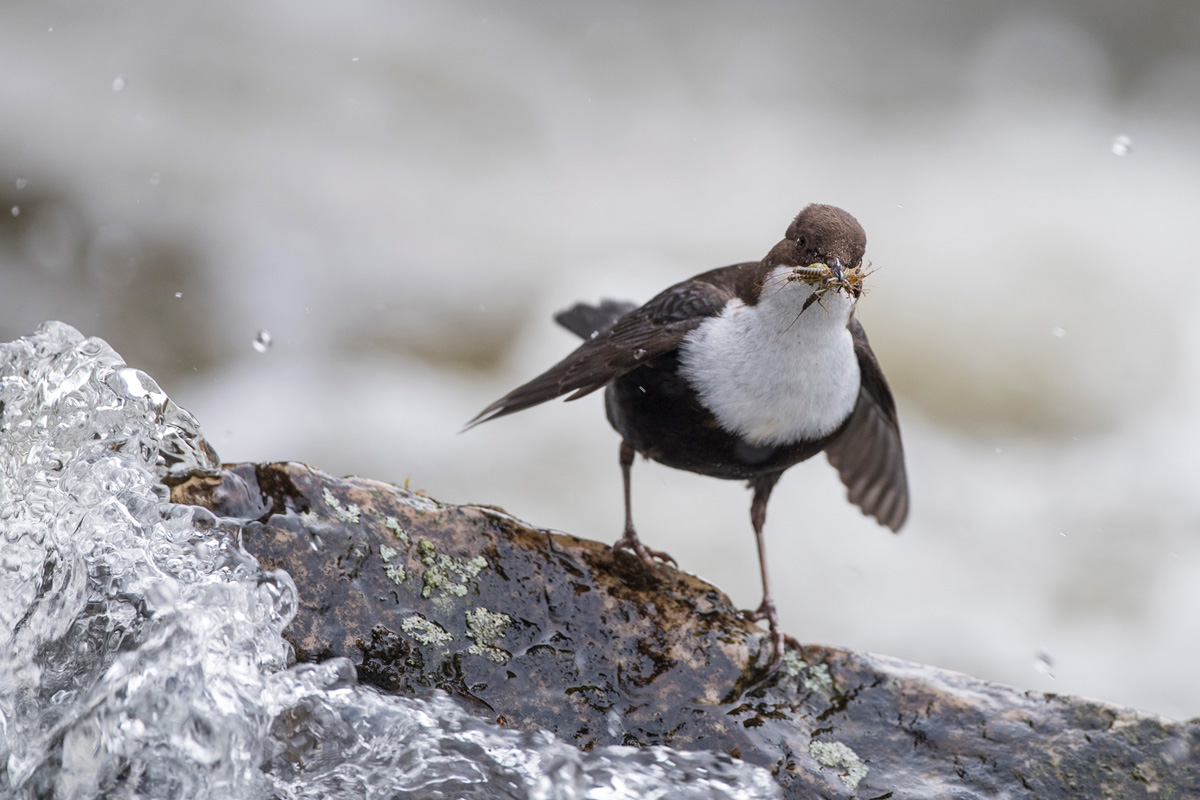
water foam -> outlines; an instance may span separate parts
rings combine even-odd
[[[296,590],[287,573],[264,571],[240,545],[238,525],[199,509],[170,504],[164,481],[195,471],[216,471],[220,461],[193,417],[170,400],[147,374],[127,366],[107,344],[61,323],[46,323],[32,336],[0,346],[0,723],[0,793],[13,797],[314,798],[346,797],[679,798],[776,797],[780,789],[766,772],[719,754],[611,747],[584,753],[548,734],[509,731],[465,713],[450,697],[397,698],[357,685],[354,667],[346,659],[289,667],[293,653],[281,634],[295,612]]]

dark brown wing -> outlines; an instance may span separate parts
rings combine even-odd
[[[491,404],[468,423],[467,428],[489,420],[525,409],[569,393],[568,400],[574,400],[603,387],[611,381],[656,357],[677,348],[687,334],[708,316],[718,313],[735,294],[728,281],[713,281],[711,271],[671,287],[640,307],[626,313],[609,328],[586,341],[555,366]],[[728,269],[740,269],[743,265]]]
[[[862,385],[856,407],[846,428],[826,449],[829,461],[838,470],[841,480],[848,488],[848,499],[865,513],[893,531],[898,531],[907,518],[909,500],[903,451],[894,399],[858,319],[851,319],[850,326],[860,367]]]

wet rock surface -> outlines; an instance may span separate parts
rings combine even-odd
[[[1200,798],[1200,720],[1177,722],[1093,701],[1017,690],[895,659],[791,642],[783,666],[768,670],[770,644],[764,631],[740,619],[727,597],[712,585],[668,567],[648,577],[634,557],[601,544],[532,528],[494,508],[444,505],[389,484],[356,478],[337,479],[297,463],[229,465],[218,478],[194,476],[172,488],[173,502],[202,506],[241,525],[245,547],[268,569],[287,569],[302,597],[299,612],[285,633],[301,662],[347,656],[356,664],[360,680],[388,692],[412,695],[440,687],[501,724],[524,730],[547,729],[585,749],[614,744],[667,746],[723,752],[771,769],[788,798]]]

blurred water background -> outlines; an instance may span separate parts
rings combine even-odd
[[[880,6],[864,2],[607,4],[342,2],[166,3],[7,0],[0,10],[0,336],[10,340],[53,318],[103,338],[195,415],[224,460],[302,460],[329,471],[411,483],[443,501],[493,503],[537,524],[607,541],[621,533],[618,439],[604,421],[599,397],[551,405],[457,435],[471,415],[575,346],[549,315],[578,299],[647,299],[662,287],[708,268],[763,256],[806,202],[837,203],[863,222],[876,271],[859,311],[898,398],[914,495],[911,522],[897,538],[857,514],[823,458],[791,470],[775,491],[767,538],[785,628],[800,639],[888,653],[1031,689],[1081,694],[1185,719],[1200,714],[1200,336],[1196,268],[1200,250],[1200,5],[1165,0],[967,5],[939,0]],[[634,470],[635,516],[644,539],[752,607],[760,596],[745,488],[640,462]]]

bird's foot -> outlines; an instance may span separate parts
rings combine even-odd
[[[745,620],[752,622],[767,620],[772,643],[772,658],[769,666],[773,669],[781,663],[784,651],[785,637],[779,625],[775,607],[772,598],[765,597],[757,610],[745,610],[740,613]]]
[[[613,549],[622,549],[630,551],[637,556],[648,572],[657,572],[661,563],[669,563],[673,566],[677,566],[675,559],[667,553],[648,548],[642,543],[633,529],[627,529],[622,538],[613,544]]]

